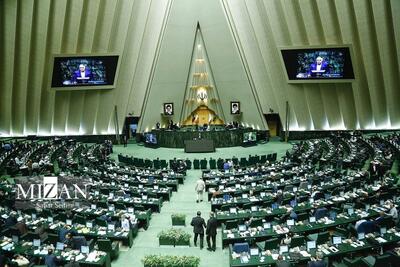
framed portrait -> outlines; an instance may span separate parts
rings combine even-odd
[[[232,101],[230,102],[231,110],[231,114],[240,114],[240,102],[236,101]]]
[[[163,105],[164,115],[169,116],[174,114],[174,110],[173,103],[164,103]]]

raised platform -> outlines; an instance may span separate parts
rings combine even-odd
[[[202,131],[195,131],[173,130],[152,130],[151,133],[155,134],[157,139],[158,144],[160,147],[175,148],[185,148],[185,140],[196,140],[201,139],[212,140],[216,148],[220,147],[224,147],[241,146],[243,142],[243,134],[246,132],[257,132],[257,140],[266,140],[268,136],[268,132],[264,130],[256,130],[249,128],[245,129],[218,130]]]
[[[198,139],[196,140],[185,140],[184,143],[185,147],[184,150],[186,153],[198,153],[211,152],[215,152],[215,147],[214,142],[213,140],[205,139]]]

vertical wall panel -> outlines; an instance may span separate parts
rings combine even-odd
[[[304,88],[300,85],[287,84],[286,81],[282,82],[282,86],[288,86],[289,104],[293,111],[296,115],[297,119],[298,129],[313,129],[314,127],[312,119],[308,105],[305,97]],[[295,45],[303,45],[305,42],[305,35],[304,24],[298,22],[300,19],[297,8],[299,6],[293,6],[292,1],[282,1],[282,10],[284,11],[285,17],[284,24],[287,24],[287,30],[289,37],[289,43],[284,43],[277,41],[277,46],[284,46],[289,47]],[[281,23],[279,20],[274,19],[271,23],[273,22],[272,27],[275,31],[279,31],[279,28],[275,28]],[[286,78],[283,67],[281,65],[281,75],[284,75]],[[269,8],[267,4],[266,8],[268,13]],[[289,127],[293,129],[294,124]],[[265,3],[270,3],[269,1]]]
[[[132,16],[136,16],[133,7],[137,1],[126,1],[118,0],[116,8],[116,13],[119,16],[115,16],[111,22],[112,26],[111,35],[108,41],[108,50],[110,51],[119,52],[120,54],[121,67],[126,66],[123,62],[123,53],[122,53],[128,31],[129,22],[132,18]],[[96,114],[96,123],[95,130],[97,134],[108,133],[109,129],[109,124],[112,117],[113,119],[115,101],[114,103],[114,93],[120,93],[121,84],[120,83],[121,79],[123,79],[121,73],[122,67],[120,70],[117,88],[113,90],[109,90],[100,92],[100,99],[98,108],[98,112]]]
[[[82,22],[85,18],[83,17],[85,4],[88,1],[73,0],[69,0],[67,6],[67,12],[65,18],[61,48],[61,53],[76,53],[80,44],[78,42],[79,37],[79,33]],[[56,134],[61,133],[68,132],[68,126],[67,124],[69,116],[70,108],[70,104],[73,99],[73,102],[78,101],[79,103],[82,99],[84,92],[61,91],[56,93],[55,98],[55,104],[52,133]],[[71,94],[73,94],[73,98],[71,99]],[[76,131],[71,133],[76,134]]]
[[[42,135],[53,134],[63,134],[65,127],[61,126],[56,132],[54,128],[54,121],[59,120],[54,116],[56,116],[58,109],[67,106],[65,105],[54,105],[57,92],[48,88],[51,78],[52,69],[51,68],[51,56],[54,54],[58,54],[62,53],[63,35],[63,31],[65,26],[69,11],[68,12],[70,6],[68,0],[62,1],[50,1],[50,10],[47,10],[49,19],[46,25],[37,30],[46,33],[44,41],[38,40],[38,46],[45,51],[43,55],[45,64],[39,85],[41,89],[40,106],[40,124],[38,134]],[[68,115],[64,111],[64,119]],[[69,98],[65,98],[66,104],[69,100]],[[38,1],[36,2],[40,3],[43,1]]]
[[[17,26],[17,16],[18,2],[14,1],[7,5],[1,4],[0,8],[3,10],[2,32],[3,37],[1,46],[2,50],[1,56],[2,66],[0,69],[0,79],[1,83],[0,96],[1,101],[0,108],[0,133],[5,134],[13,134],[11,127],[12,96],[14,79],[14,66],[15,46]]]
[[[216,10],[216,2],[191,0],[189,8],[197,6],[196,17],[182,16],[178,18],[169,17],[190,28],[193,21],[204,20],[206,31],[205,37],[211,57],[219,59],[211,63],[224,105],[231,99],[241,94],[240,90],[224,89],[230,87],[232,81],[227,78],[228,74],[236,78],[245,68],[254,85],[254,94],[263,111],[271,107],[280,112],[282,120],[285,115],[285,102],[289,101],[291,109],[291,130],[301,130],[347,128],[400,128],[400,122],[400,83],[399,63],[400,59],[400,0],[384,0],[380,1],[364,0],[351,1],[345,0],[320,1],[304,0],[300,1],[286,0],[279,1],[227,0],[218,3],[226,13],[224,18]],[[163,21],[172,3],[181,1],[103,0],[1,0],[0,8],[0,135],[55,134],[105,134],[114,132],[113,108],[118,105],[120,128],[127,112],[147,118],[146,127],[150,127],[160,115],[160,107],[149,105],[141,115],[152,68],[157,69],[154,63]],[[280,47],[333,44],[351,44],[353,48],[353,63],[356,79],[353,83],[333,84],[288,84],[279,52]],[[116,89],[73,92],[59,92],[49,89],[51,55],[60,53],[120,53],[120,72]],[[180,81],[172,80],[183,75],[188,66],[182,63],[181,75],[169,74],[170,68],[159,73],[160,84],[150,97],[156,95],[163,98],[181,99]],[[243,56],[242,69],[230,69],[222,59],[228,50],[221,48],[216,31],[230,24],[233,42],[240,45],[230,52],[231,56]],[[171,47],[177,61],[185,61],[186,41],[180,40],[164,39],[159,47]],[[243,110],[247,116],[255,110]],[[248,82],[245,76],[240,82]],[[177,28],[176,24],[166,26]],[[170,90],[164,95],[164,89]]]
[[[381,90],[383,86],[381,76],[381,69],[378,52],[376,48],[376,43],[377,41],[374,32],[375,32],[372,20],[372,15],[369,4],[370,1],[365,0],[363,1],[357,1],[353,2],[354,6],[354,10],[357,26],[358,24],[358,33],[360,40],[360,48],[364,61],[362,66],[364,67],[366,74],[366,78],[371,99],[371,104],[375,125],[378,126],[383,122],[387,122],[387,116],[385,94],[384,90]]]
[[[95,0],[91,0],[89,1],[85,1],[84,4],[81,17],[82,17],[79,29],[75,29],[79,32],[78,36],[77,47],[77,53],[87,54],[92,52],[93,41],[95,37],[95,29],[97,20],[101,20],[104,19],[98,16],[99,5],[103,2]],[[71,92],[71,98],[74,101],[70,101],[69,110],[69,114],[66,125],[67,125],[67,132],[81,134],[80,129],[81,124],[85,124],[90,122],[83,121],[83,113],[86,95],[90,95],[97,94],[98,91],[88,91],[83,91]]]
[[[396,125],[400,125],[400,106],[398,103],[398,99],[400,99],[400,90],[395,86],[399,84],[399,76],[398,69],[396,66],[396,53],[393,40],[392,23],[391,18],[389,3],[389,1],[384,1],[380,3],[373,1],[371,3],[372,14],[373,12],[374,29],[373,33],[377,43],[375,48],[379,56],[379,68],[376,70],[379,75],[379,79],[378,83],[380,87],[380,92],[384,93],[387,107],[387,124],[383,119],[378,127],[386,127]]]
[[[33,24],[34,1],[18,1],[17,25],[15,45],[15,58],[14,73],[18,73],[14,80],[12,100],[12,127],[14,135],[24,135],[26,104],[27,90],[29,86],[28,83],[28,78],[30,63],[30,47],[25,45],[31,43],[31,27],[26,27]]]
[[[287,90],[287,88],[282,88],[276,92],[275,91],[276,80],[272,78],[277,67],[279,68],[279,58],[276,57],[277,53],[270,54],[268,51],[275,46],[273,33],[271,29],[266,22],[270,19],[265,12],[265,8],[259,8],[264,6],[262,1],[245,1],[249,16],[249,17],[254,19],[249,21],[251,24],[251,31],[245,28],[241,29],[243,33],[248,33],[247,42],[244,42],[245,45],[251,45],[248,49],[259,52],[247,57],[252,75],[255,82],[255,86],[258,88],[264,88],[264,90],[258,90],[258,94],[264,113],[268,113],[270,107],[278,112],[278,110],[284,110],[284,101],[277,101],[276,93],[284,94]],[[262,69],[266,69],[266,72],[261,76],[259,70]],[[273,62],[274,56],[278,64],[268,64],[268,62]],[[282,100],[281,96],[278,100]],[[255,35],[256,32],[260,34]],[[270,84],[273,86],[268,86]]]
[[[116,15],[116,9],[117,1],[108,1],[102,0],[98,11],[98,18],[96,22],[94,38],[91,51],[95,53],[104,53],[108,51],[108,46],[111,35],[112,24],[113,19]],[[85,99],[84,104],[82,115],[82,120],[79,131],[82,134],[97,134],[95,131],[96,119],[96,115],[98,111],[101,93],[104,91],[97,91],[95,92],[89,92],[85,95]]]

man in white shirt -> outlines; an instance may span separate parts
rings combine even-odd
[[[16,156],[15,158],[15,162],[19,167],[22,163],[21,160],[17,157],[19,156]]]
[[[399,221],[398,217],[398,213],[397,209],[392,202],[390,205],[390,211],[389,213],[392,217],[396,225],[397,225]]]
[[[128,219],[127,219],[125,215],[122,215],[121,218],[121,228],[125,231],[129,231],[130,229],[130,223]]]
[[[197,198],[196,202],[198,203],[203,201],[203,193],[205,189],[205,182],[204,182],[202,177],[201,177],[197,180],[195,190],[197,193]]]

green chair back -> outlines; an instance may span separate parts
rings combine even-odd
[[[322,232],[318,233],[317,242],[315,243],[319,244],[323,244],[329,241],[330,239],[330,235],[328,231],[324,231],[326,232]]]
[[[305,237],[303,236],[295,236],[291,238],[290,247],[291,248],[303,246],[305,243]]]
[[[112,253],[112,244],[111,240],[105,239],[100,239],[98,240],[97,241],[98,249],[101,251],[108,252]]]
[[[277,238],[272,238],[270,239],[265,241],[264,250],[268,250],[277,249],[279,244],[280,244],[280,240]]]

